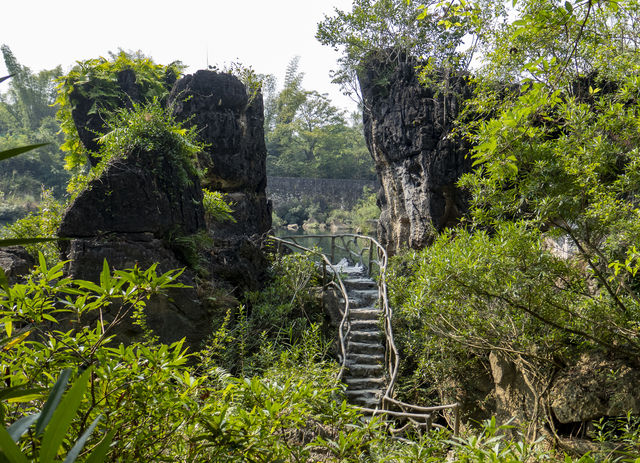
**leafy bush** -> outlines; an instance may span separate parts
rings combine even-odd
[[[60,450],[42,441],[42,447],[57,453],[74,453],[75,436],[83,436],[86,430],[95,428],[95,432],[87,438],[81,459],[105,445],[101,438],[106,432],[113,443],[109,449],[109,461],[264,461],[264,457],[304,460],[313,454],[355,462],[378,438],[378,422],[362,422],[356,410],[345,404],[335,382],[337,364],[324,361],[317,355],[319,338],[313,330],[273,357],[274,362],[264,369],[262,377],[235,379],[224,373],[212,360],[213,349],[204,349],[198,362],[182,348],[182,341],[171,345],[155,344],[154,339],[125,345],[113,343],[117,328],[129,316],[144,327],[144,302],[153,294],[179,285],[175,281],[179,271],[158,275],[154,266],[145,271],[139,269],[111,272],[105,262],[99,283],[62,278],[63,262],[49,268],[41,255],[39,266],[25,283],[3,288],[0,293],[1,361],[0,417],[2,421],[27,423],[27,416],[44,408],[41,390],[52,387],[57,371],[87,370],[74,384],[87,387],[88,394],[72,393],[80,411],[74,418],[75,408],[67,408],[68,426],[60,426],[56,434],[63,437]],[[29,458],[37,458],[41,444],[36,434],[27,433],[17,442],[19,451]],[[281,266],[299,266],[296,261]],[[3,444],[2,453],[10,451]]]
[[[314,289],[319,286],[321,275],[313,260],[305,254],[294,253],[289,255],[276,257],[270,269],[270,283],[260,291],[247,293],[245,297],[245,305],[227,313],[227,317],[216,327],[212,341],[218,348],[214,355],[218,364],[234,373],[243,375],[263,372],[285,350],[297,344],[310,335],[317,340],[316,350],[323,353],[319,358],[326,358],[329,344],[320,333],[324,318],[320,299]]]
[[[178,286],[175,279],[179,271],[158,275],[154,266],[145,271],[137,270],[111,272],[106,263],[100,276],[100,283],[62,278],[63,262],[49,268],[41,255],[39,266],[25,283],[3,288],[0,294],[0,318],[2,322],[4,347],[0,355],[3,366],[2,384],[14,388],[49,388],[55,373],[66,368],[83,369],[93,367],[90,376],[89,395],[83,398],[79,416],[72,424],[71,434],[79,435],[99,413],[104,417],[97,427],[114,431],[114,439],[124,444],[111,449],[114,458],[152,460],[172,446],[181,451],[185,447],[173,438],[179,425],[198,409],[195,398],[190,397],[193,381],[185,377],[183,368],[188,357],[179,343],[169,346],[153,346],[145,342],[119,346],[111,344],[118,325],[131,316],[140,324],[144,323],[143,312],[146,300],[153,294]],[[1,403],[4,419],[16,420],[25,414],[41,408],[42,404],[28,396]],[[33,447],[28,440],[20,443],[21,451],[30,452]]]
[[[233,212],[232,205],[226,202],[221,192],[211,191],[207,189],[203,189],[203,204],[206,218],[210,222],[219,222],[219,223],[227,221],[236,222],[232,214]]]
[[[366,234],[370,234],[374,232],[376,227],[377,221],[380,216],[380,210],[377,204],[377,194],[369,189],[365,187],[363,191],[363,197],[359,200],[350,213],[352,222],[355,227],[360,230],[360,233]]]
[[[0,238],[5,239],[16,239],[29,240],[33,238],[48,238],[52,239],[56,237],[57,230],[60,224],[65,206],[54,198],[53,193],[49,190],[43,190],[40,203],[38,207],[38,211],[29,213],[26,217],[19,219],[7,226],[0,229]],[[33,243],[25,242],[25,247],[30,254],[36,258],[39,252],[43,253],[48,263],[53,264],[59,260],[59,250],[54,240],[46,242]]]
[[[130,54],[121,50],[116,54],[111,54],[110,60],[102,57],[80,62],[65,75],[59,79],[57,88],[58,94],[56,102],[58,109],[57,116],[61,123],[61,128],[66,137],[62,149],[68,152],[66,159],[66,169],[76,170],[84,166],[87,160],[85,149],[80,141],[72,115],[74,105],[73,92],[79,92],[86,98],[97,100],[90,112],[106,114],[127,105],[128,97],[121,92],[116,75],[122,70],[134,70],[136,77],[136,83],[140,90],[141,103],[145,104],[155,100],[161,101],[167,96],[174,82],[181,73],[183,66],[177,61],[165,66],[156,64],[150,59],[140,53]]]

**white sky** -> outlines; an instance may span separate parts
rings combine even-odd
[[[19,62],[35,71],[54,67],[59,64],[67,71],[76,61],[103,56],[120,48],[127,50],[140,50],[160,64],[167,64],[177,59],[189,66],[186,73],[206,68],[208,49],[209,64],[221,66],[232,61],[239,61],[260,73],[275,74],[281,87],[288,60],[299,54],[300,70],[305,73],[303,84],[306,89],[328,93],[335,105],[353,111],[356,104],[342,95],[337,85],[330,83],[329,70],[335,69],[338,53],[315,40],[316,24],[327,14],[331,16],[335,8],[351,10],[351,0],[101,0],[10,0],[2,2],[0,9],[0,43],[9,45]],[[0,76],[6,71],[0,56]]]

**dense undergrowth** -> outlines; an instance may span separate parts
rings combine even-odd
[[[409,434],[404,440],[391,440],[382,421],[363,419],[358,410],[346,403],[336,376],[338,368],[327,347],[329,339],[320,329],[321,311],[312,311],[317,274],[311,261],[296,254],[275,260],[273,282],[261,294],[250,295],[245,308],[227,316],[200,352],[187,352],[179,341],[171,345],[159,344],[144,326],[145,300],[180,284],[175,281],[180,271],[158,274],[155,267],[112,272],[105,262],[99,284],[62,277],[62,263],[49,267],[43,258],[25,282],[3,287],[0,297],[2,329],[0,415],[5,427],[35,413],[45,413],[44,400],[61,372],[70,371],[72,388],[65,397],[77,394],[77,411],[69,418],[69,429],[59,441],[44,437],[49,431],[37,429],[36,424],[10,428],[18,449],[28,460],[41,461],[42,455],[66,456],[91,425],[96,426],[79,454],[79,461],[92,461],[87,456],[109,441],[107,461],[248,461],[255,462],[294,461],[378,462],[479,461],[512,462],[551,459],[559,456],[539,444],[509,438],[493,420],[462,438],[453,438],[447,431],[435,431],[422,437]],[[125,345],[113,341],[123,323],[131,323],[130,318],[147,333],[146,340]],[[6,461],[24,461],[10,458],[5,434],[0,440]],[[86,392],[80,396],[75,385],[86,382]],[[54,414],[50,426],[57,426],[61,416]],[[638,439],[637,434],[627,433],[627,439]],[[602,461],[585,457],[577,461]]]

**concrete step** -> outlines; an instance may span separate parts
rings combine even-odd
[[[347,363],[357,363],[373,365],[380,364],[384,363],[384,353],[367,354],[363,354],[348,352],[347,355]]]
[[[349,316],[350,320],[369,320],[373,319],[378,320],[382,313],[380,309],[369,307],[363,308],[350,308],[349,312]]]
[[[379,294],[377,289],[372,290],[349,290],[348,293],[350,304],[353,308],[372,306],[376,301],[377,303]]]
[[[386,380],[381,377],[351,377],[347,376],[344,380],[348,388],[359,389],[378,389],[382,390],[386,385]]]
[[[380,343],[362,342],[349,342],[347,348],[347,355],[352,354],[368,354],[372,355],[379,354],[384,355],[385,349],[384,345]]]
[[[360,378],[375,377],[379,376],[380,378],[384,373],[384,367],[380,364],[374,365],[355,363],[351,364],[347,362],[347,375],[350,377],[356,377]]]
[[[377,284],[372,280],[368,278],[350,278],[348,279],[344,279],[343,282],[345,286],[348,290],[350,289],[363,290],[377,290]]]
[[[344,392],[348,397],[352,397],[356,396],[376,398],[379,400],[380,397],[382,397],[383,391],[380,389],[348,389]]]
[[[380,323],[378,319],[358,319],[350,321],[350,326],[352,331],[381,331]]]
[[[373,331],[351,331],[348,336],[348,340],[351,342],[380,343],[383,338],[383,334],[378,330]]]
[[[366,396],[364,397],[356,396],[352,396],[354,397],[349,397],[349,402],[353,404],[368,408],[374,408],[380,405],[380,399]]]

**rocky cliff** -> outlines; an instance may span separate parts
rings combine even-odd
[[[264,138],[263,100],[261,94],[248,95],[244,85],[231,74],[208,71],[198,71],[179,80],[174,87],[169,98],[177,119],[189,126],[194,125],[198,127],[200,140],[207,146],[199,157],[199,162],[204,171],[203,186],[224,193],[227,200],[231,202],[235,221],[216,225],[210,228],[209,232],[214,240],[216,251],[210,257],[211,270],[213,274],[222,276],[236,286],[257,289],[259,283],[265,276],[266,262],[260,248],[264,235],[271,229],[271,206],[266,197],[266,148]]]
[[[197,126],[201,137],[208,147],[199,160],[206,173],[202,179],[190,171],[187,179],[175,174],[181,167],[175,157],[156,149],[137,148],[110,161],[99,177],[91,181],[66,210],[58,235],[69,239],[63,242],[62,257],[69,261],[66,273],[72,277],[97,281],[105,258],[113,269],[132,268],[135,264],[144,269],[156,262],[161,272],[186,267],[180,281],[191,287],[173,289],[167,297],[156,297],[147,304],[146,315],[148,325],[163,342],[172,342],[186,336],[188,345],[196,348],[210,332],[211,320],[206,296],[199,293],[196,287],[224,285],[229,291],[258,288],[264,276],[267,263],[260,249],[260,236],[270,228],[270,211],[265,194],[266,175],[261,95],[250,100],[243,84],[231,75],[202,71],[177,81],[170,98],[177,117]],[[203,205],[202,182],[210,188],[223,191],[233,203],[235,222],[228,225],[218,224],[207,225]],[[177,243],[207,234],[213,238],[213,244],[199,251],[197,271]],[[105,128],[96,126],[90,115],[80,111],[73,114],[80,133],[89,125],[94,135]],[[134,339],[142,333],[135,325],[125,324],[119,334],[125,339]],[[127,96],[135,87],[135,74],[129,81]],[[93,137],[82,140],[91,145]],[[123,95],[123,107],[128,99]]]
[[[463,77],[451,77],[443,80],[440,88],[430,88],[421,84],[415,69],[417,63],[411,60],[391,63],[371,58],[365,64],[366,71],[359,75],[364,107],[363,116],[366,140],[371,154],[374,159],[381,184],[379,203],[381,210],[378,233],[381,242],[392,254],[404,247],[418,249],[430,244],[438,232],[455,223],[466,209],[465,197],[455,186],[457,179],[472,166],[467,156],[469,146],[450,136],[453,121],[459,112],[461,101],[472,93]]]

